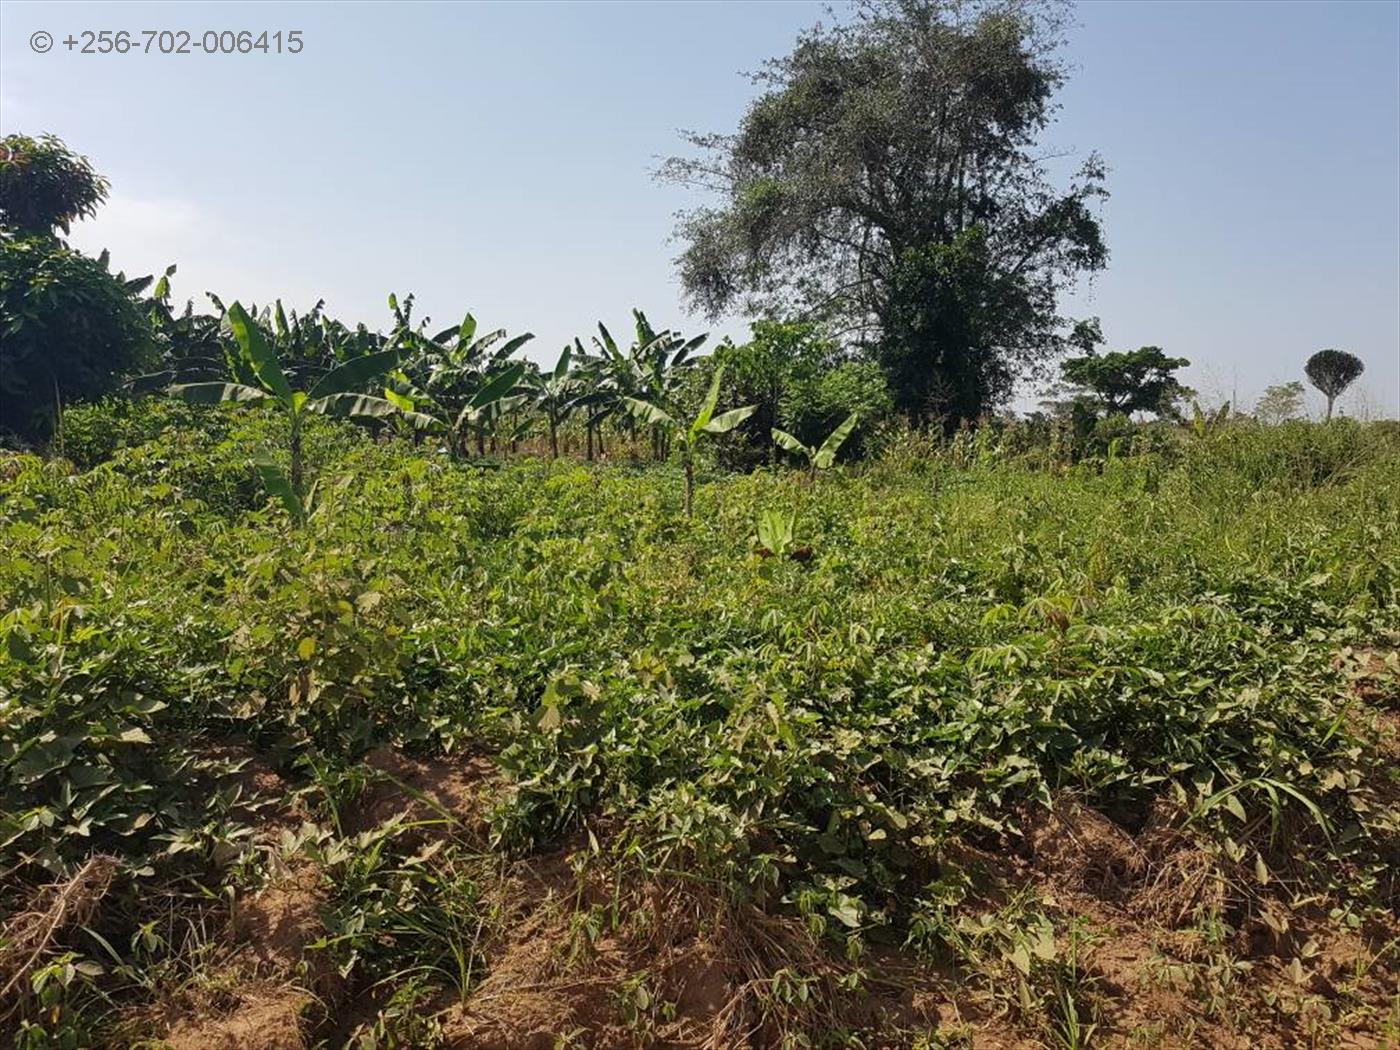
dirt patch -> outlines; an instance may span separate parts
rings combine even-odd
[[[1358,649],[1347,648],[1337,655],[1335,666],[1351,681],[1354,693],[1368,704],[1400,711],[1400,649],[1366,648]]]
[[[416,759],[386,747],[370,752],[364,761],[380,778],[346,817],[347,829],[357,832],[376,827],[397,816],[406,824],[421,825],[416,830],[425,835],[462,834],[484,842],[488,832],[486,814],[503,778],[496,764],[483,755],[468,755],[437,759]]]
[[[1141,880],[1148,870],[1148,858],[1140,846],[1120,827],[1093,809],[1068,803],[1053,810],[1038,807],[1024,815],[1022,826],[1036,871],[1062,887],[1115,900]]]
[[[68,928],[88,922],[109,890],[120,863],[113,856],[97,855],[85,861],[69,878],[37,888],[30,896],[27,904],[6,919],[0,929],[0,1005],[0,1022],[24,1006],[30,976],[55,949],[55,943]]]
[[[292,870],[290,874],[268,886],[239,904],[234,914],[234,931],[260,965],[277,972],[291,972],[301,960],[304,948],[321,934],[322,927],[318,913],[324,901],[320,871],[314,865],[304,864]]]
[[[239,947],[223,969],[226,992],[189,1008],[170,1025],[164,1041],[176,1050],[204,1050],[215,1047],[237,1050],[301,1050],[306,1044],[307,1016],[317,1002],[334,1003],[344,993],[335,971],[321,960],[306,958],[306,947],[324,932],[318,913],[325,900],[320,869],[305,862],[293,868],[256,893],[236,904],[231,928]]]
[[[187,1019],[176,1023],[164,1037],[163,1042],[171,1050],[301,1050],[306,1046],[303,1031],[303,1013],[313,1000],[311,996],[275,983],[253,983],[240,990],[237,1005],[226,1014]]]

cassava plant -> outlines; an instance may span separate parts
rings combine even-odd
[[[757,406],[750,405],[715,414],[724,370],[721,366],[716,369],[707,395],[696,418],[684,429],[680,448],[685,478],[684,505],[687,517],[693,517],[694,464],[695,453],[703,435],[719,435],[729,432],[755,412]],[[658,404],[628,396],[625,401],[636,419],[663,432],[673,433],[680,430],[680,424]]]

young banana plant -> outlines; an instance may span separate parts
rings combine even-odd
[[[266,488],[281,501],[296,522],[303,522],[307,512],[308,494],[304,484],[302,428],[307,413],[363,418],[381,418],[401,411],[391,400],[359,393],[369,381],[397,367],[399,351],[392,349],[354,357],[327,372],[307,391],[293,390],[277,357],[260,328],[237,301],[228,308],[228,319],[243,363],[258,385],[236,382],[198,382],[169,386],[168,394],[199,405],[230,401],[245,402],[272,402],[286,412],[290,428],[290,472],[284,472],[266,449],[256,452],[254,459]]]
[[[836,454],[858,424],[858,413],[853,413],[831,432],[819,447],[808,446],[792,435],[775,427],[771,432],[773,439],[787,451],[804,456],[808,465],[808,479],[809,483],[814,479],[817,471],[828,469],[834,464]]]
[[[693,517],[694,462],[697,446],[703,436],[724,434],[736,427],[756,411],[757,405],[746,406],[715,415],[724,368],[720,366],[716,369],[707,395],[696,418],[684,429],[680,446],[685,474],[685,487],[684,504],[687,517]],[[676,420],[660,406],[638,398],[626,397],[624,401],[635,417],[643,424],[673,432],[681,429]]]

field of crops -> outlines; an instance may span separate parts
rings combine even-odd
[[[824,1046],[996,1047],[1377,1046],[1400,1040],[1400,438],[1385,426],[1243,423],[1065,467],[1009,453],[991,436],[945,444],[893,436],[861,464],[831,471],[725,474],[700,459],[691,519],[681,470],[614,448],[602,462],[524,458],[470,462],[316,417],[304,435],[318,487],[303,524],[267,495],[248,457],[286,419],[234,406],[164,409],[175,425],[86,469],[22,454],[0,460],[0,1011],[19,1046],[311,1047]],[[101,407],[70,413],[68,442],[119,428]]]

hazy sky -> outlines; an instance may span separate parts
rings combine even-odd
[[[551,359],[564,341],[602,321],[625,330],[632,305],[643,307],[657,326],[740,334],[743,318],[713,327],[684,314],[672,268],[672,213],[694,201],[648,176],[658,157],[679,147],[676,129],[732,130],[754,88],[740,73],[789,48],[797,31],[822,15],[811,3],[528,4],[44,4],[7,1],[0,9],[0,129],[61,135],[112,180],[112,199],[97,219],[74,228],[78,247],[111,249],[115,265],[134,275],[179,263],[174,293],[306,306],[323,296],[334,315],[386,328],[388,292],[416,292],[421,310],[446,327],[470,308],[484,325],[537,333],[532,356]],[[1193,361],[1188,380],[1215,401],[1236,391],[1247,407],[1266,384],[1300,377],[1305,357],[1325,345],[1351,349],[1368,365],[1351,401],[1356,411],[1400,413],[1400,4],[1084,3],[1066,55],[1075,66],[1049,146],[1101,153],[1111,168],[1105,218],[1110,268],[1066,306],[1075,315],[1099,314],[1110,349],[1154,343]],[[299,55],[84,55],[64,49],[67,35],[103,30],[187,29],[301,30],[306,45]],[[44,29],[57,45],[36,55],[29,37]]]

